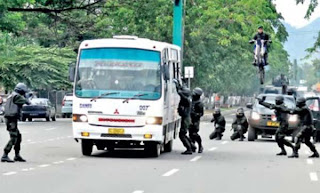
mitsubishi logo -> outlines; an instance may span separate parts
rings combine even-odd
[[[114,115],[115,114],[117,114],[118,116],[119,112],[118,109],[115,109]]]

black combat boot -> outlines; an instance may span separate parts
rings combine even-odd
[[[4,154],[1,159],[1,162],[5,162],[12,163],[15,162],[9,158],[7,153],[4,153]]]
[[[196,152],[197,147],[196,146],[194,143],[191,143],[191,146],[192,152]]]
[[[199,148],[198,153],[202,153],[204,148],[203,147],[202,145],[199,145]]]
[[[275,155],[280,156],[286,156],[287,154],[288,153],[284,150],[283,150],[279,153]]]
[[[19,162],[26,162],[26,160],[21,157],[19,153],[18,152],[14,158],[14,161]]]
[[[288,156],[288,158],[299,158],[299,155],[297,151],[294,151],[291,156]]]
[[[308,157],[310,158],[319,158],[319,154],[316,150],[311,156]]]
[[[183,155],[192,155],[192,151],[190,150],[185,150],[187,151],[180,153]]]

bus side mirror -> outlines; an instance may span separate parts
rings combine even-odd
[[[163,64],[163,72],[164,80],[166,81],[170,80],[170,77],[169,66],[165,64],[164,66]]]
[[[70,82],[74,82],[75,78],[75,67],[73,66],[69,66],[69,80]]]

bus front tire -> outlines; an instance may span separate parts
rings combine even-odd
[[[173,148],[173,140],[171,140],[166,144],[164,146],[164,152],[171,152]]]
[[[93,148],[93,144],[92,141],[88,140],[82,140],[81,146],[82,148],[82,154],[85,156],[90,156],[92,153]]]
[[[146,143],[145,146],[145,150],[148,156],[153,157],[159,157],[161,153],[161,145],[159,143],[153,142],[148,142],[150,143]]]
[[[257,140],[257,136],[256,131],[253,127],[249,126],[248,137],[248,141],[255,141],[256,138]]]

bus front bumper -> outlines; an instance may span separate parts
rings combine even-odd
[[[162,143],[164,138],[163,133],[163,125],[146,125],[142,127],[114,127],[98,126],[90,125],[87,123],[83,123],[73,122],[73,137],[76,139],[81,139],[102,140],[106,140],[111,141],[109,140],[120,141],[153,141],[157,142]]]

